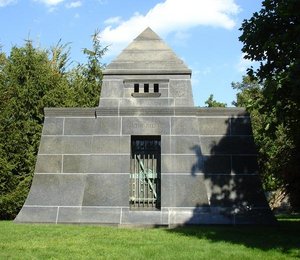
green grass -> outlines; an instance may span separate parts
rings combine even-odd
[[[150,259],[266,259],[293,259],[300,258],[300,215],[292,218],[282,216],[278,226],[269,227],[259,226],[209,226],[185,227],[172,229],[160,228],[151,229],[143,228],[123,228],[96,226],[56,225],[18,224],[8,221],[0,221],[0,259]]]

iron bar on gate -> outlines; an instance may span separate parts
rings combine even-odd
[[[159,207],[159,198],[160,182],[159,175],[160,167],[158,167],[160,162],[160,137],[150,137],[140,136],[138,137],[132,137],[132,148],[131,163],[130,186],[130,205],[131,209],[151,209]]]

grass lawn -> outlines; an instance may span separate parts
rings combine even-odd
[[[293,259],[300,258],[300,215],[292,218],[284,216],[280,217],[279,225],[274,227],[254,226],[208,226],[186,227],[170,229],[164,228],[123,228],[96,226],[25,224],[16,224],[10,221],[0,221],[0,259],[150,259],[266,259]]]

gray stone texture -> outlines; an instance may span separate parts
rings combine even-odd
[[[57,222],[60,223],[76,223],[89,224],[93,223],[98,224],[98,223],[107,224],[114,224],[119,223],[120,219],[121,208],[115,208],[83,207],[60,207],[59,209],[59,213]]]
[[[38,154],[35,169],[35,173],[58,173],[62,172],[62,160],[63,156],[61,155],[46,155]]]
[[[15,219],[15,222],[28,223],[56,223],[57,213],[58,207],[45,207],[41,206],[31,207],[24,205],[23,207]]]
[[[128,206],[129,191],[128,186],[129,188],[129,174],[116,175],[100,174],[89,174],[87,178],[85,185],[85,189],[84,196],[82,203],[83,206],[121,206],[125,207]]]
[[[196,153],[195,148],[196,150],[198,146],[199,148],[200,140],[199,136],[195,135],[194,136],[190,135],[181,135],[179,136],[163,136],[162,139],[162,154],[194,154]]]
[[[253,138],[252,136],[215,136],[203,137],[204,136],[200,137],[200,144],[201,150],[203,154],[210,154],[215,155],[220,154],[218,155],[225,154],[231,154],[235,155],[239,154],[246,155],[253,155],[257,154],[257,153]]]
[[[170,134],[170,121],[168,117],[123,117],[122,120],[122,134],[125,135],[166,135]]]
[[[32,205],[55,206],[68,206],[79,205],[82,203],[85,180],[86,176],[82,175],[50,174],[36,174],[34,178],[30,192],[28,197],[26,201],[26,205]]]
[[[209,201],[210,199],[210,205],[216,207],[236,207],[240,208],[244,210],[254,208],[252,207],[266,208],[268,207],[267,203],[265,199],[263,201],[264,194],[258,175],[237,175],[233,176],[223,175],[213,175],[206,178],[208,194],[210,194]],[[249,188],[251,187],[255,187],[255,189]]]
[[[162,225],[162,216],[163,212],[159,211],[131,211],[127,209],[123,210],[122,211],[122,224],[130,224],[149,225]]]
[[[91,153],[92,136],[77,136],[76,137],[72,136],[43,136],[41,142],[39,150],[40,154],[86,154]]]
[[[184,173],[192,175],[194,175],[199,172],[201,172],[202,166],[201,167],[202,162],[202,158],[198,159],[197,155],[182,155],[175,154],[171,155],[161,155],[161,168],[163,173]]]
[[[116,80],[103,80],[102,85],[102,96],[108,98],[122,98],[124,89],[123,88],[123,80],[119,79],[114,79]]]
[[[226,135],[230,135],[230,118],[226,117],[219,118],[209,117],[200,117],[202,118],[198,118],[199,130],[199,134],[202,135],[209,135],[207,136],[214,135],[219,135],[223,136]]]
[[[62,135],[63,133],[63,129],[64,119],[62,118],[48,118],[50,117],[46,118],[45,117],[44,124],[42,135]]]
[[[208,206],[208,198],[203,175],[198,176],[188,175],[163,175],[161,183],[162,195],[162,207],[189,207]]]
[[[129,173],[130,169],[130,158],[129,154],[127,155],[91,155],[89,158],[89,162],[88,171],[92,173]]]
[[[95,154],[95,153],[102,154],[129,154],[130,152],[130,137],[129,135],[127,136],[93,136],[92,141],[92,153]]]
[[[175,80],[170,80],[169,87],[169,96],[175,99],[175,104],[178,106],[194,106],[193,98],[192,94],[191,81],[186,79],[180,79]]]
[[[115,74],[119,75],[126,74],[124,75],[136,74],[140,75],[155,74],[191,74],[191,71],[161,39],[148,27],[144,32],[137,37],[128,47],[124,49],[120,55],[108,65],[105,71],[105,74],[115,75]]]
[[[199,131],[198,121],[196,117],[172,117],[171,120],[171,128],[172,126],[171,133],[173,135],[196,135],[200,132]]]
[[[94,132],[96,120],[93,118],[67,118],[65,119],[64,128],[64,135],[92,135]]]
[[[120,117],[106,117],[102,116],[104,117],[97,117],[97,119],[95,121],[95,126],[93,134],[96,135],[120,135],[121,127]]]
[[[55,223],[87,223],[121,225],[166,225],[171,226],[187,224],[267,224],[274,223],[274,218],[269,208],[259,179],[256,150],[253,139],[250,118],[244,108],[194,108],[191,84],[191,71],[159,37],[148,27],[104,70],[101,96],[98,108],[45,108],[45,120],[32,185],[27,199],[15,221],[20,222]],[[131,140],[133,136],[155,136],[156,140],[161,140],[161,160],[157,170],[160,177],[160,205],[155,209],[135,210],[129,206],[130,182]],[[149,93],[144,93],[144,84],[149,84]],[[134,92],[134,84],[139,84],[139,93]],[[159,84],[159,91],[154,93],[154,84]]]

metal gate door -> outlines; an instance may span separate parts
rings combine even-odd
[[[130,186],[130,198],[129,200],[131,209],[143,209],[141,210],[150,209],[155,209],[160,208],[160,167],[161,145],[161,140],[160,136],[132,136],[131,141],[131,163]]]

